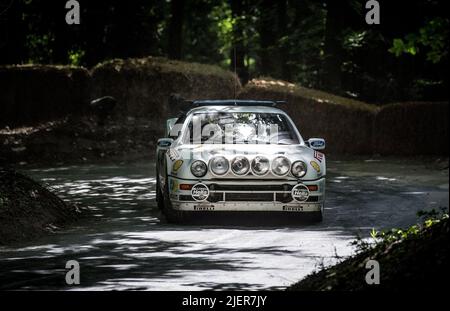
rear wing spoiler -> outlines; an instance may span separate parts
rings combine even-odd
[[[287,101],[280,101],[258,100],[195,100],[193,101],[185,101],[191,108],[207,106],[261,106],[274,107],[281,104],[287,104]]]

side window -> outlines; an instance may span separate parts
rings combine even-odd
[[[183,114],[183,115],[179,117],[171,129],[169,133],[168,138],[177,139],[179,136],[181,132],[182,127],[186,118],[186,114]]]

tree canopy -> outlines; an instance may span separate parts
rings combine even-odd
[[[243,83],[254,77],[268,76],[376,103],[411,100],[448,100],[448,40],[449,20],[444,1],[432,0],[391,1],[380,0],[380,25],[368,25],[364,19],[367,12],[365,0],[251,0],[140,0],[130,1],[110,0],[80,1],[80,25],[67,25],[65,1],[49,0],[2,0],[0,4],[0,64],[42,63],[92,66],[107,59],[137,57],[152,55],[188,61],[219,65],[237,72]]]

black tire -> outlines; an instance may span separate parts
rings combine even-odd
[[[166,181],[163,194],[163,210],[162,208],[163,213],[166,218],[167,222],[172,223],[183,223],[184,221],[184,215],[183,211],[174,210],[169,197],[169,195],[168,180],[166,175]]]
[[[322,211],[318,211],[320,212],[312,212],[311,215],[312,213],[310,221],[314,223],[318,223],[323,221],[323,215]]]
[[[309,214],[310,218],[308,220],[313,223],[319,223],[323,221],[323,212],[324,208],[322,204],[322,207],[320,211],[316,212],[310,212]]]
[[[157,177],[156,186],[156,197],[157,205],[158,209],[162,211],[164,208],[164,197],[162,193],[160,184],[159,179],[159,174],[157,173],[156,179]]]

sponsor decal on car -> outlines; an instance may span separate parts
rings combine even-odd
[[[283,211],[288,211],[295,212],[299,211],[297,212],[303,211],[303,207],[302,206],[298,207],[284,206],[282,207]]]
[[[178,152],[174,149],[169,149],[167,152],[168,156],[172,162],[175,161],[180,158],[180,156]]]
[[[318,160],[320,162],[322,162],[324,155],[324,154],[317,151],[314,151],[314,158]]]
[[[171,192],[176,192],[178,190],[179,184],[177,180],[171,179],[170,180],[170,186]]]
[[[194,206],[194,211],[213,211],[214,209],[214,207],[212,206],[203,206],[199,205],[201,206]]]
[[[305,185],[301,184],[297,184],[296,187],[295,185],[291,191],[291,194],[294,200],[299,202],[303,202],[307,200],[309,197],[309,190]]]
[[[320,173],[320,166],[317,162],[313,161],[310,162],[310,163],[313,168],[319,173]]]
[[[176,160],[173,165],[172,167],[172,171],[175,172],[177,172],[179,170],[183,163],[183,160],[179,159],[180,160]]]
[[[324,147],[324,141],[319,140],[315,140],[310,142],[311,146],[311,147],[316,148],[320,148]]]
[[[199,201],[205,201],[209,196],[209,190],[207,186],[205,184],[201,183],[198,183],[194,185],[191,190],[191,195],[194,200]]]

